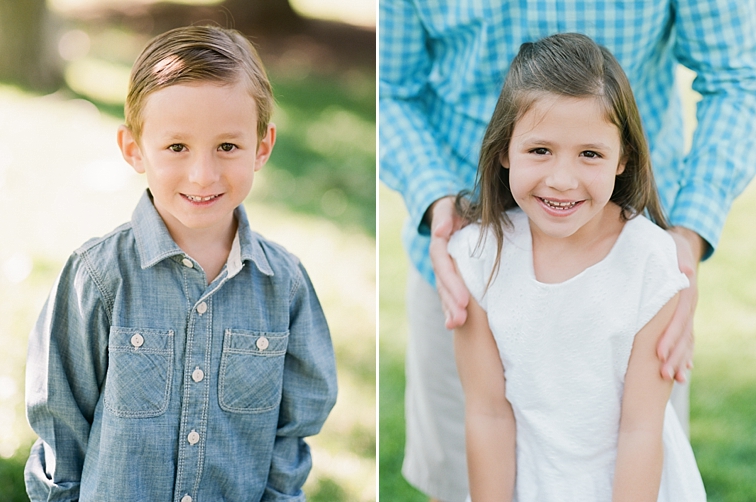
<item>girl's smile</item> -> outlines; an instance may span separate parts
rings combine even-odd
[[[544,209],[551,214],[558,217],[564,216],[572,214],[572,210],[579,206],[584,201],[560,201],[560,200],[537,197],[540,202],[544,205]]]

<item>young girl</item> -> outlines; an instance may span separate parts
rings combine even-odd
[[[674,242],[667,235],[640,120],[628,80],[612,54],[581,34],[562,34],[524,45],[513,62],[483,142],[474,202],[458,197],[459,210],[475,222],[455,234],[448,247],[472,295],[466,324],[454,333],[457,364],[465,393],[468,468],[472,501],[596,501],[706,501],[704,487],[689,443],[668,401],[672,383],[661,378],[655,347],[677,303],[677,293],[689,284],[678,268]]]

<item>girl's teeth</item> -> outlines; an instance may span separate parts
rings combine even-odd
[[[564,210],[569,209],[575,206],[578,202],[559,202],[553,201],[546,199],[541,199],[544,203],[550,207],[557,209]]]

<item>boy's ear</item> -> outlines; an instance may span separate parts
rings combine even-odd
[[[254,171],[259,171],[268,160],[272,152],[276,138],[276,125],[272,122],[268,124],[267,133],[264,138],[262,138],[257,148]]]
[[[124,125],[118,127],[117,136],[117,141],[124,160],[132,166],[136,172],[141,174],[145,172],[141,150],[138,143],[134,137],[130,129]]]
[[[509,170],[509,166],[508,155],[506,151],[502,151],[499,155],[499,161],[502,167]]]

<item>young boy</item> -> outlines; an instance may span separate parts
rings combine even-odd
[[[251,231],[242,203],[250,190],[255,174],[269,158],[275,141],[275,126],[269,122],[273,102],[270,84],[253,46],[237,32],[213,27],[194,27],[172,30],[152,40],[134,64],[125,110],[126,124],[118,130],[118,143],[125,159],[137,172],[146,174],[148,186],[130,221],[103,238],[90,240],[69,258],[31,335],[27,368],[27,409],[29,421],[40,438],[33,447],[24,473],[30,500],[165,501],[305,500],[301,489],[312,463],[304,437],[317,434],[336,400],[336,376],[333,350],[325,318],[306,272],[295,257]]]

